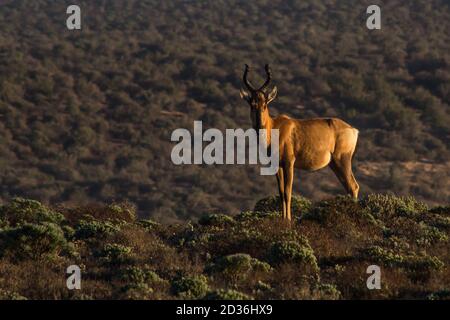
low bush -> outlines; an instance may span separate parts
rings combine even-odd
[[[49,222],[49,223],[60,224],[65,220],[63,214],[48,208],[38,201],[34,200],[19,198],[14,198],[7,204],[0,207],[0,219],[3,223],[12,226],[20,225],[25,223],[34,224]]]
[[[0,230],[0,254],[10,253],[15,259],[32,259],[34,260],[44,258],[50,259],[55,258],[60,254],[73,255],[74,253],[74,248],[66,239],[63,231],[58,225],[48,222],[40,224],[25,223],[19,226]]]
[[[442,290],[435,292],[432,293],[427,296],[427,300],[449,300],[450,298],[450,290],[446,289],[448,290]]]
[[[376,263],[380,263],[392,267],[402,267],[408,269],[412,271],[430,271],[434,270],[438,271],[443,269],[445,265],[438,257],[434,256],[429,256],[424,254],[420,255],[413,253],[405,254],[397,253],[392,250],[382,248],[378,246],[374,246],[369,248],[364,251],[364,256],[372,261]]]
[[[224,278],[234,282],[245,279],[250,273],[267,273],[271,271],[271,266],[267,263],[260,261],[254,258],[247,254],[239,253],[218,258],[215,262],[209,265],[205,269],[205,271],[210,274],[217,274]]]
[[[345,195],[311,204],[301,217],[290,222],[283,220],[279,211],[273,211],[274,199],[259,203],[259,211],[245,212],[233,217],[220,214],[212,214],[202,217],[198,223],[161,224],[151,219],[136,221],[132,216],[129,205],[97,206],[52,210],[36,202],[16,199],[2,206],[0,212],[0,299],[153,299],[425,299],[447,299],[446,289],[450,286],[448,274],[450,224],[446,206],[428,210],[420,201],[387,195],[371,195],[357,202]],[[63,274],[70,264],[78,264],[83,272],[82,292],[68,292]],[[383,271],[382,290],[366,290],[367,267],[373,264],[379,265]]]
[[[156,229],[156,228],[161,225],[157,222],[151,219],[143,219],[138,222],[138,224],[148,231],[152,231]]]
[[[368,209],[374,216],[389,216],[396,215],[412,217],[424,212],[428,212],[428,208],[426,204],[411,197],[400,197],[392,195],[382,194],[371,194],[363,198],[362,198],[360,202],[363,207]]]
[[[251,296],[241,292],[235,290],[229,289],[220,289],[218,290],[212,291],[207,294],[205,298],[207,300],[251,300],[252,298]]]
[[[280,211],[243,211],[236,216],[236,220],[240,221],[259,220],[266,219],[281,218],[282,216]]]
[[[143,267],[132,266],[125,269],[122,274],[122,279],[128,282],[133,283],[146,283],[151,285],[154,284],[158,284],[166,281],[160,278],[158,274],[149,268],[150,267],[146,265]]]
[[[438,214],[441,215],[446,216],[450,216],[450,205],[446,206],[438,206],[431,209],[430,208],[430,213]]]
[[[74,235],[75,239],[102,238],[120,231],[120,226],[117,225],[109,221],[104,221],[90,220],[92,221],[81,220],[75,229]]]
[[[200,299],[205,296],[209,289],[208,280],[205,276],[201,275],[195,276],[184,276],[178,277],[172,281],[171,288],[172,292],[179,297],[185,299]]]
[[[132,248],[116,243],[106,244],[103,248],[98,254],[102,262],[107,264],[114,265],[118,265],[126,263],[131,260],[131,256]]]
[[[123,294],[122,292],[121,298],[131,300],[150,300],[154,291],[149,285],[145,283],[140,282],[138,283],[133,283],[126,285],[122,290]]]
[[[10,291],[6,290],[0,288],[0,300],[27,300],[27,298],[15,292]]]
[[[224,226],[233,224],[235,222],[233,218],[230,216],[222,214],[209,214],[203,216],[199,219],[199,223],[200,225],[209,226]]]
[[[340,299],[342,295],[340,291],[337,289],[336,285],[330,284],[321,284],[323,283],[319,284],[315,290],[316,294],[317,294],[317,298],[321,299],[332,300],[336,300]]]
[[[302,243],[294,241],[282,241],[274,243],[271,248],[269,252],[268,260],[274,265],[285,263],[294,263],[303,265],[308,267],[314,272],[318,272],[319,268],[317,262],[317,260],[312,249],[305,238]]]
[[[136,219],[136,208],[132,205],[128,203],[114,203],[116,204],[111,204],[106,207],[106,210],[110,211],[110,213],[108,217],[109,220],[116,221],[134,222]]]
[[[279,196],[272,196],[259,200],[256,204],[253,211],[258,212],[281,212],[282,210],[280,198]],[[297,195],[293,195],[291,200],[292,210],[292,215],[298,215],[303,214],[308,211],[312,205],[311,201],[306,198]]]

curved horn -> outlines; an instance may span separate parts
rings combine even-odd
[[[245,65],[245,69],[243,77],[243,81],[245,85],[249,91],[254,92],[255,90],[249,81],[248,82],[247,76],[250,69],[248,65],[246,63]]]
[[[267,78],[265,82],[259,89],[260,90],[264,90],[269,84],[271,80],[271,71],[269,65],[270,64],[266,64],[265,66],[265,70],[266,72]]]

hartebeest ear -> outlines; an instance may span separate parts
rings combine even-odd
[[[241,88],[240,91],[240,97],[248,102],[251,100],[251,96],[248,92]]]
[[[270,93],[268,94],[267,99],[267,104],[271,102],[276,98],[277,94],[277,88],[275,85],[274,87]]]

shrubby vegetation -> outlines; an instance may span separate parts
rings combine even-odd
[[[309,205],[293,211],[295,218],[291,225],[281,219],[280,211],[274,211],[273,197],[262,199],[256,206],[259,211],[249,211],[233,216],[212,213],[204,216],[197,222],[161,224],[153,220],[136,219],[135,208],[128,203],[100,206],[50,208],[38,202],[25,199],[14,199],[0,207],[0,299],[374,299],[448,299],[450,282],[449,264],[450,206],[429,208],[423,203],[410,197],[398,197],[390,195],[372,194],[357,201],[343,196],[314,203],[304,198],[296,197],[298,202]],[[82,290],[69,291],[66,287],[66,267],[73,264],[79,265],[82,271]],[[368,290],[366,286],[366,268],[373,264],[379,265],[382,272],[382,290]]]
[[[179,297],[185,299],[199,299],[204,297],[207,293],[209,288],[208,285],[208,279],[202,275],[197,276],[187,277],[181,277],[173,280],[172,285],[172,292]]]
[[[383,22],[381,31],[370,31],[365,27],[366,9],[372,1],[331,0],[309,1],[262,0],[258,1],[217,0],[213,1],[178,1],[124,0],[106,1],[78,0],[83,13],[82,32],[69,32],[65,26],[67,1],[44,0],[2,1],[0,16],[0,199],[7,202],[16,196],[37,199],[46,203],[106,203],[128,199],[137,204],[139,214],[167,221],[186,220],[207,213],[237,213],[251,208],[255,199],[276,193],[275,179],[260,176],[254,166],[174,166],[170,161],[170,133],[177,127],[191,128],[194,120],[203,120],[205,128],[250,127],[247,105],[239,99],[243,64],[248,62],[255,68],[251,76],[255,83],[261,81],[263,64],[271,63],[279,95],[271,110],[273,114],[285,113],[296,117],[338,116],[360,129],[356,174],[364,194],[388,190],[426,200],[430,203],[441,203],[449,198],[448,166],[441,168],[438,164],[448,162],[450,129],[449,100],[450,80],[448,31],[450,27],[450,12],[446,0],[394,0],[382,4]],[[317,200],[343,191],[330,172],[325,176],[305,175],[295,185],[304,195]],[[425,165],[431,162],[436,171],[402,167],[419,161]],[[360,169],[362,164],[367,164],[367,170]],[[382,170],[374,171],[379,163]]]

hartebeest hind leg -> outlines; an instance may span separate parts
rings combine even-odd
[[[333,156],[332,160],[330,163],[330,167],[336,175],[341,183],[349,194],[354,198],[357,199],[358,196],[359,186],[353,174],[351,166],[352,154],[348,153],[337,157]]]
[[[281,167],[279,167],[279,169],[277,173],[277,179],[280,197],[280,199],[282,207],[283,219],[287,217],[286,206],[284,199],[285,197],[285,192],[284,177],[283,168]]]

